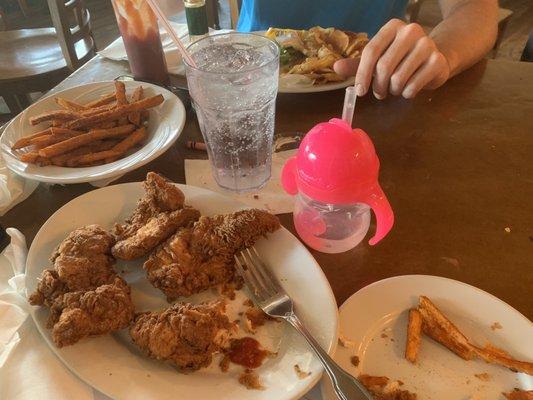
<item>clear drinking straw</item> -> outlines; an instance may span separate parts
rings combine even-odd
[[[348,125],[352,126],[352,124],[354,113],[357,96],[355,86],[348,86],[346,90],[343,109],[342,118]]]
[[[196,67],[196,64],[187,50],[172,27],[169,21],[155,0],[146,0],[148,4],[151,8],[154,13],[158,18],[171,38],[177,46],[182,56],[191,66]]]

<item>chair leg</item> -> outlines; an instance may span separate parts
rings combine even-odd
[[[3,98],[12,114],[15,115],[21,112],[31,104],[28,95],[2,95]]]

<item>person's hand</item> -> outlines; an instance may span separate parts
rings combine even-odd
[[[438,49],[432,39],[425,34],[421,26],[415,23],[408,24],[398,19],[392,19],[380,29],[378,33],[371,39],[364,49],[360,60],[350,59],[343,59],[336,62],[334,66],[334,71],[343,76],[355,76],[356,92],[358,96],[362,96],[368,92],[371,82],[374,95],[379,99],[385,98],[388,92],[394,95],[401,95],[406,98],[413,98],[421,89],[434,89],[442,85],[450,77],[450,67],[445,57]]]

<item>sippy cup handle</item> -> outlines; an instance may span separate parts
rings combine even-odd
[[[295,195],[298,193],[298,189],[295,176],[296,170],[296,158],[297,157],[293,156],[286,162],[283,168],[281,178],[282,185],[284,189],[287,193],[291,195]]]
[[[369,241],[369,245],[375,245],[389,233],[394,223],[394,214],[388,200],[380,186],[377,183],[367,199],[363,201],[371,207],[375,214],[376,218],[376,231],[374,236]]]

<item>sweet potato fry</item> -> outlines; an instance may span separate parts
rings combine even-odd
[[[89,116],[82,117],[68,122],[66,126],[72,129],[76,129],[93,126],[98,123],[115,120],[132,112],[145,110],[145,109],[154,107],[162,103],[164,100],[163,96],[160,94],[155,96],[137,101],[137,102],[119,106],[111,110]]]
[[[32,140],[38,137],[39,137],[51,134],[51,128],[50,128],[43,130],[31,135],[23,137],[19,139],[12,145],[11,149],[14,150],[20,149],[30,145],[31,141]]]
[[[516,388],[511,392],[507,393],[503,393],[506,399],[511,400],[533,400],[533,390],[527,391]]]
[[[55,119],[51,121],[51,126],[54,127],[63,127],[65,121],[57,119]]]
[[[66,140],[78,135],[83,132],[71,131],[70,132],[64,133],[47,135],[36,138],[32,140],[31,144],[35,146],[38,149],[44,148],[49,146]],[[56,128],[51,128],[54,129]]]
[[[115,81],[115,88],[116,100],[117,106],[122,105],[128,104],[128,102],[126,96],[125,84],[121,81]],[[128,119],[127,116],[123,116],[118,119],[118,125],[123,125],[128,123]]]
[[[113,128],[118,126],[117,121],[108,121],[110,122],[105,122],[100,124],[94,125],[92,129],[108,129]],[[127,121],[125,124],[121,124],[123,125],[127,124]]]
[[[72,159],[66,162],[68,166],[75,166],[82,165],[91,164],[95,162],[104,160],[109,157],[113,157],[117,155],[116,151],[112,150],[106,150],[98,152],[85,154]]]
[[[58,105],[66,110],[77,112],[80,112],[86,110],[86,107],[82,105],[77,103],[60,97],[56,97],[55,100]]]
[[[475,355],[471,345],[468,340],[450,320],[444,316],[432,302],[425,296],[420,296],[418,309],[422,317],[423,323],[422,328],[424,333],[443,345],[462,358],[466,360],[471,360]]]
[[[113,128],[106,130],[93,130],[81,135],[76,136],[61,142],[52,145],[39,150],[39,155],[43,157],[53,157],[67,152],[87,144],[96,140],[118,137],[130,133],[135,129],[135,125],[124,125],[124,126]]]
[[[24,162],[29,163],[35,163],[39,157],[39,155],[37,151],[32,151],[26,153],[20,154],[19,159]]]
[[[102,106],[110,103],[114,101],[115,101],[116,97],[114,92],[109,94],[108,94],[101,97],[101,98],[86,104],[85,105],[86,108],[93,108]]]
[[[75,159],[76,157],[94,152],[108,150],[115,146],[119,141],[113,140],[99,140],[78,148],[69,152],[51,158],[52,165],[63,166],[67,166],[68,161]]]
[[[407,332],[407,336],[405,352],[405,358],[412,363],[416,362],[420,346],[421,338],[422,318],[420,312],[414,308],[409,311],[409,320]]]
[[[129,113],[128,118],[129,122],[137,126],[140,126],[141,121],[141,117],[140,112],[135,112],[130,114]],[[143,87],[139,85],[134,91],[131,97],[131,101],[134,102],[141,100],[143,96]]]
[[[146,131],[145,127],[141,127],[128,136],[115,146],[111,149],[119,154],[117,155],[121,155],[125,153],[130,149],[139,143],[143,141],[146,137]]]
[[[60,120],[64,121],[71,120],[75,120],[80,117],[80,114],[71,111],[65,110],[53,110],[55,111],[50,111],[31,117],[30,117],[29,121],[31,125],[36,125],[42,122],[53,120]]]
[[[516,360],[509,356],[504,356],[501,351],[495,351],[493,347],[487,346],[484,348],[480,348],[472,345],[475,354],[484,360],[489,363],[497,364],[508,368],[514,372],[520,372],[528,374],[533,376],[533,363],[529,362],[521,361]]]

